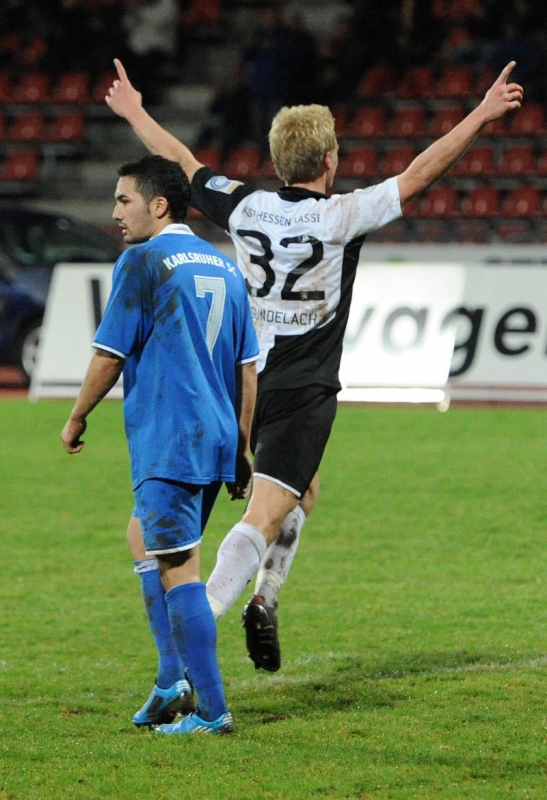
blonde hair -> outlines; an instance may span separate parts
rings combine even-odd
[[[287,184],[308,183],[318,179],[324,170],[323,158],[326,153],[334,150],[337,144],[333,115],[328,107],[316,104],[284,107],[274,117],[269,134],[270,151],[273,164],[279,177]]]

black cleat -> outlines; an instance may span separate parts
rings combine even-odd
[[[277,631],[277,617],[274,609],[266,607],[263,597],[259,595],[254,595],[244,608],[242,619],[242,624],[246,632],[246,642],[248,654],[257,669],[262,669],[272,672],[279,671],[281,664],[281,657]]]

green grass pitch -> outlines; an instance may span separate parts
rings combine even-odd
[[[547,797],[547,572],[546,411],[538,409],[454,408],[445,414],[423,408],[341,407],[321,470],[322,496],[304,528],[300,550],[280,599],[281,672],[256,672],[246,656],[240,618],[244,597],[219,624],[219,657],[236,729],[232,737],[162,737],[132,727],[131,716],[147,696],[155,675],[155,654],[124,536],[132,502],[120,403],[104,402],[91,416],[83,453],[68,457],[61,448],[59,434],[72,404],[64,401],[0,401],[2,578],[0,582],[0,800],[187,800],[347,800],[485,800]],[[223,495],[215,510],[203,544],[204,578],[211,569],[219,542],[244,509]]]

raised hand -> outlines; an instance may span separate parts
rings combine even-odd
[[[132,85],[120,60],[116,58],[114,62],[119,79],[115,79],[108,93],[105,97],[105,101],[109,108],[120,117],[127,118],[134,109],[142,106],[142,95]]]
[[[524,91],[520,85],[514,82],[507,83],[508,78],[516,65],[516,61],[511,61],[502,71],[499,76],[487,92],[480,106],[486,115],[486,121],[491,121],[501,117],[508,111],[520,108],[522,103]]]

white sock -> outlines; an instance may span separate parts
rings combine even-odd
[[[215,619],[220,619],[233,604],[256,573],[266,549],[266,543],[263,535],[259,529],[247,523],[239,522],[232,529],[223,540],[218,550],[216,564],[207,583],[207,595]]]
[[[286,517],[283,523],[279,537],[268,548],[262,559],[257,575],[255,586],[255,593],[264,597],[265,604],[270,607],[276,608],[278,595],[286,580],[300,540],[300,532],[307,516],[300,506],[296,506]]]

